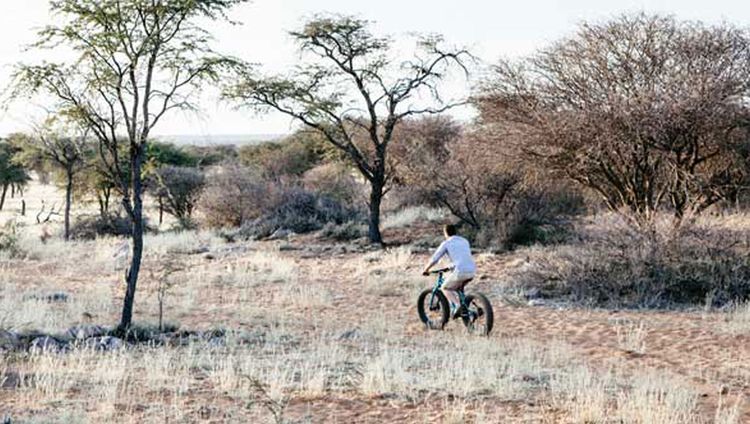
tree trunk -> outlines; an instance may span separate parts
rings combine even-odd
[[[105,215],[109,213],[109,205],[111,193],[111,189],[108,188],[104,190],[104,213]]]
[[[16,185],[15,184],[11,184],[11,199],[15,199],[16,187]]]
[[[103,218],[105,216],[104,201],[103,197],[101,193],[97,193],[97,198],[99,205],[100,212],[100,216]]]
[[[2,194],[0,196],[0,212],[3,208],[8,187],[8,186],[7,182],[6,184],[3,184]]]
[[[132,258],[126,278],[127,286],[120,323],[118,327],[118,332],[123,333],[128,330],[132,322],[133,311],[137,282],[140,269],[143,250],[143,213],[141,170],[145,146],[141,145],[130,148],[137,149],[131,162],[132,170],[131,178],[132,184],[132,212],[131,216],[132,222]]]
[[[374,244],[378,244],[382,245],[383,241],[380,229],[380,212],[383,194],[384,182],[384,178],[376,176],[373,180],[370,181],[371,191],[369,205],[369,226],[368,233],[369,241]]]
[[[160,195],[158,199],[159,209],[159,225],[161,226],[163,223],[163,215],[164,209],[163,200],[161,196]]]
[[[21,202],[21,216],[25,216],[26,214],[26,203],[24,199],[22,199]]]
[[[70,237],[70,214],[72,201],[73,181],[73,173],[72,169],[67,169],[66,172],[67,181],[66,182],[66,201],[64,215],[64,238],[67,242]]]

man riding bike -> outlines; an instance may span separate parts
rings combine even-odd
[[[458,290],[462,290],[466,285],[470,281],[475,277],[476,270],[476,266],[472,256],[469,241],[458,235],[456,225],[444,225],[443,231],[445,239],[435,252],[424,269],[423,274],[428,276],[432,267],[440,261],[443,256],[447,255],[452,263],[453,271],[447,278],[445,283],[442,287],[442,291],[450,303],[451,311],[451,316],[455,318],[461,313],[460,308],[461,302],[458,294]]]

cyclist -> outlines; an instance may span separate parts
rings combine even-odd
[[[451,309],[451,316],[455,318],[460,314],[460,299],[457,291],[463,289],[469,281],[475,277],[476,270],[476,266],[472,256],[469,241],[458,235],[456,226],[448,224],[443,227],[445,239],[435,252],[424,269],[423,275],[429,275],[431,268],[437,264],[443,256],[447,255],[452,263],[453,271],[447,278],[441,289],[450,303]]]

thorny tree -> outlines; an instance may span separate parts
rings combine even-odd
[[[29,163],[41,162],[61,171],[64,179],[65,189],[64,234],[64,240],[70,240],[70,215],[73,198],[74,180],[79,173],[87,166],[86,160],[91,149],[91,141],[88,137],[87,129],[71,128],[62,129],[54,127],[54,120],[50,120],[46,125],[38,128],[32,136],[19,135],[15,142],[22,147],[21,160]]]
[[[318,17],[308,22],[301,31],[290,33],[299,44],[300,52],[309,59],[288,77],[260,77],[250,71],[246,71],[240,82],[227,88],[224,96],[245,106],[261,110],[274,110],[290,116],[307,127],[319,132],[329,142],[347,156],[370,185],[369,208],[369,238],[372,243],[383,244],[380,229],[380,207],[390,179],[387,164],[387,153],[397,127],[405,118],[420,115],[441,113],[462,103],[442,100],[439,94],[439,85],[454,66],[466,72],[465,62],[472,57],[467,51],[460,49],[443,49],[441,37],[425,37],[420,39],[413,59],[405,62],[392,59],[392,40],[385,38],[378,38],[370,33],[367,21],[346,17],[331,17]],[[425,96],[433,98],[423,105]]]
[[[420,191],[429,200],[449,210],[452,215],[475,231],[479,231],[491,221],[507,219],[507,212],[521,184],[521,173],[507,162],[502,153],[497,151],[496,146],[480,134],[464,128],[455,121],[446,117],[425,117],[421,119],[407,121],[398,132],[399,139],[404,141],[393,153],[398,158],[395,162],[400,182]]]
[[[697,214],[719,201],[735,195],[747,178],[747,148],[750,111],[746,102],[750,91],[750,39],[747,32],[728,25],[706,26],[699,23],[676,21],[673,17],[641,15],[623,16],[608,23],[582,26],[577,33],[519,62],[505,61],[496,67],[494,76],[476,97],[483,123],[494,131],[500,141],[514,144],[535,166],[558,172],[597,192],[612,210],[624,210],[640,224],[649,223],[657,210],[665,206],[673,212],[678,224],[684,216]]]
[[[50,2],[56,23],[43,29],[36,47],[41,48],[70,47],[78,54],[76,60],[63,64],[21,65],[17,71],[16,94],[40,92],[55,97],[58,112],[87,128],[98,142],[101,159],[122,197],[122,205],[132,221],[132,259],[126,275],[127,285],[119,331],[126,331],[131,324],[136,288],[143,250],[143,198],[142,170],[150,133],[168,112],[178,109],[194,109],[190,96],[208,80],[215,84],[221,69],[234,63],[233,59],[217,54],[210,48],[211,36],[203,27],[207,21],[226,20],[228,9],[247,0],[55,0]],[[123,173],[121,156],[124,151],[127,156],[128,169]]]
[[[17,187],[21,187],[26,184],[30,178],[26,169],[16,160],[19,150],[17,147],[5,140],[0,140],[0,210],[3,209],[7,193],[9,188]]]

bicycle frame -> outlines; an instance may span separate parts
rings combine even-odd
[[[430,309],[434,308],[434,303],[437,292],[441,290],[445,280],[444,276],[444,272],[439,272],[435,286],[433,288],[430,300]],[[459,297],[460,301],[460,305],[463,306],[468,307],[465,300],[466,298],[465,294],[463,290],[457,290]]]

